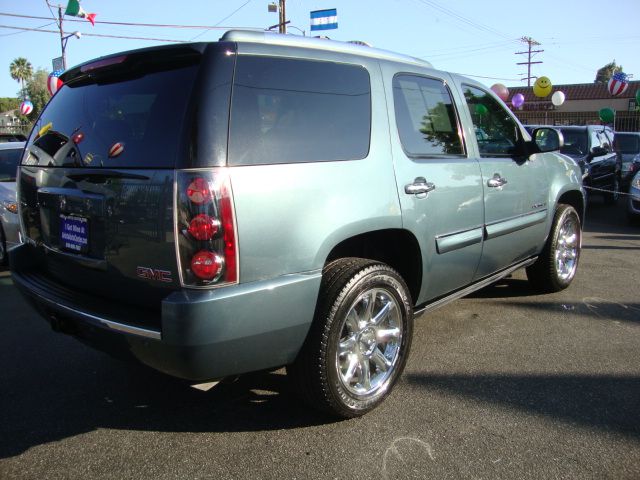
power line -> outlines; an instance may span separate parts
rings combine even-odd
[[[143,23],[125,22],[103,21],[95,21],[95,24],[125,26],[147,27],[156,28],[196,29],[200,30],[205,29],[219,29],[223,30],[236,29],[240,28],[243,29],[263,30],[262,28],[252,27],[224,26],[215,25],[211,26],[203,25],[190,25],[168,24],[155,24]],[[5,16],[21,18],[50,20],[50,18],[46,17],[26,15],[8,13],[4,12],[0,12],[0,16]],[[86,24],[86,20],[71,19],[67,18],[65,21],[70,22],[74,22]],[[222,20],[223,22],[226,18]]]
[[[109,38],[124,39],[135,40],[156,41],[174,43],[188,43],[184,40],[166,39],[160,38],[140,37],[122,36],[101,34],[89,33],[82,33],[82,36]],[[38,32],[43,33],[53,33],[58,34],[61,32],[54,30],[46,30],[34,28],[19,27],[4,25],[0,25],[0,28],[4,28],[17,30]],[[70,34],[66,32],[62,32],[65,34]]]
[[[429,6],[457,20],[484,32],[493,34],[509,40],[513,40],[511,37],[495,29],[469,19],[451,9],[447,8],[432,0],[417,0],[423,4]]]
[[[221,20],[216,23],[213,28],[217,27],[223,22],[231,17],[240,10],[252,1],[253,0],[248,0],[228,15]],[[204,31],[189,40],[193,40],[203,35],[211,29],[209,28]]]

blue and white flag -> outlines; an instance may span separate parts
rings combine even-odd
[[[334,29],[338,28],[337,15],[337,9],[333,9],[319,10],[310,12],[310,17],[311,31],[324,30]]]

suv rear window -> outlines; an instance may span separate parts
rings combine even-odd
[[[138,71],[133,78],[118,76],[92,82],[85,81],[64,85],[48,105],[32,132],[30,141],[31,151],[27,163],[43,166],[66,167],[173,168],[180,143],[189,99],[198,66],[192,64],[184,67],[150,72],[141,76]]]
[[[230,125],[229,165],[247,165],[348,160],[365,158],[368,154],[371,122],[371,99],[369,74],[363,67],[338,63],[269,57],[239,56],[237,63],[233,89]]]
[[[22,148],[16,148],[14,149],[4,149],[0,150],[0,181],[15,181],[17,166],[20,160],[22,153]]]
[[[564,139],[564,146],[560,149],[561,153],[569,155],[582,156],[586,155],[588,152],[588,138],[587,131],[585,130],[561,129]]]

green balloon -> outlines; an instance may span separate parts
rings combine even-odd
[[[599,117],[603,122],[608,123],[612,123],[614,120],[615,113],[614,112],[611,108],[606,107],[599,110]]]
[[[636,106],[640,106],[640,88],[638,88],[635,95],[636,102]]]
[[[482,104],[476,104],[475,108],[475,112],[479,115],[484,115],[488,113],[488,110],[486,106]]]

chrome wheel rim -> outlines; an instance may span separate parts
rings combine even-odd
[[[555,254],[555,263],[558,276],[563,282],[569,280],[574,276],[577,266],[580,244],[580,230],[578,220],[572,215],[567,215],[564,219],[558,232],[558,237],[557,246]]]
[[[398,363],[403,332],[401,311],[395,297],[385,289],[376,288],[365,291],[354,301],[343,321],[336,357],[336,367],[341,384],[351,394],[361,397],[369,397],[385,390]]]

